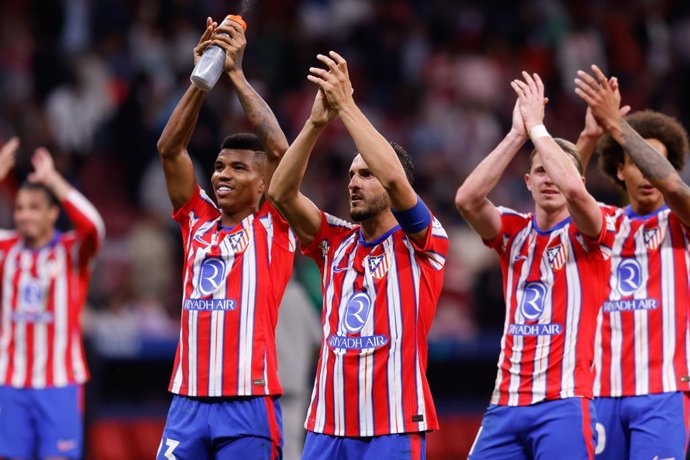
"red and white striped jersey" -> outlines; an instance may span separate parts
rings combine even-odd
[[[690,390],[686,377],[689,373],[690,341],[689,317],[690,261],[690,230],[665,206],[654,213],[646,216],[637,216],[630,207],[616,210],[617,233],[613,247],[608,299],[604,302],[598,317],[595,356],[597,375],[594,387],[595,395],[608,397],[629,396]]]
[[[292,272],[296,241],[286,222],[266,200],[258,211],[248,216],[231,229],[220,226],[221,213],[204,191],[198,188],[188,203],[174,213],[174,219],[180,224],[184,246],[183,292],[180,341],[178,345],[169,391],[176,394],[203,397],[271,395],[282,394],[277,371],[277,357],[275,347],[275,331],[280,301]]]
[[[495,386],[491,400],[492,404],[515,406],[530,405],[541,401],[574,397],[592,398],[594,343],[597,310],[605,296],[605,280],[608,276],[610,249],[614,234],[613,223],[607,220],[597,240],[581,235],[569,217],[545,232],[539,229],[532,214],[522,214],[501,206],[500,211],[502,225],[499,235],[487,244],[498,252],[503,276],[506,316]],[[602,208],[602,216],[607,215]]]
[[[323,212],[321,225],[311,244],[303,252],[315,260],[322,274],[323,303],[322,318],[323,337],[314,388],[305,426],[310,431],[332,435],[363,437],[438,429],[436,413],[426,377],[428,347],[427,337],[443,282],[443,274],[448,245],[446,232],[436,218],[431,221],[427,238],[423,245],[415,244],[398,225],[372,243],[364,241],[358,227]]]
[[[96,209],[80,193],[73,189],[61,204],[74,226],[74,230],[63,234],[56,230],[51,241],[39,249],[28,248],[16,231],[0,231],[1,318],[0,323],[0,385],[27,388],[59,387],[87,381],[89,377],[82,344],[81,313],[87,295],[93,259],[104,237],[104,224]]]

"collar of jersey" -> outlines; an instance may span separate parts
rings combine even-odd
[[[554,226],[546,230],[541,230],[537,223],[535,214],[533,215],[532,220],[533,227],[538,234],[542,235],[546,235],[551,233],[561,228],[567,224],[573,219],[569,216]]]
[[[656,215],[663,211],[667,210],[668,207],[665,203],[663,206],[652,212],[646,215],[639,215],[635,213],[630,205],[626,206],[624,210],[625,215],[631,218],[636,219],[646,219]]]
[[[400,226],[396,225],[385,233],[371,242],[367,242],[364,238],[360,226],[358,240],[359,244],[365,247],[371,247],[375,246],[379,244],[400,228]]]
[[[50,248],[56,245],[60,237],[61,233],[59,230],[55,229],[53,233],[53,237],[52,238],[49,242],[42,246],[37,248],[32,248],[27,245],[25,241],[21,241],[24,247],[33,251],[39,251],[46,248]]]

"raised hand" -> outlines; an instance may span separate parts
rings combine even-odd
[[[352,97],[353,90],[349,76],[346,62],[344,58],[334,51],[330,51],[328,56],[318,54],[317,59],[325,64],[329,70],[313,67],[308,68],[311,73],[307,78],[320,87],[333,110],[340,112],[343,108],[349,104],[355,104]]]
[[[244,29],[240,24],[233,20],[226,18],[226,20],[217,27],[214,32],[211,43],[225,50],[226,54],[226,58],[224,62],[224,71],[229,73],[235,71],[242,72],[242,64],[243,54],[247,43]]]
[[[197,62],[201,57],[206,49],[211,43],[211,39],[217,26],[217,23],[213,21],[211,17],[207,17],[206,28],[199,41],[197,45],[194,49],[194,65],[196,66]]]
[[[3,180],[14,166],[15,165],[16,153],[20,144],[20,140],[16,137],[11,137],[5,144],[0,147],[0,180]]]
[[[524,122],[525,128],[528,132],[532,128],[543,123],[544,115],[544,107],[548,100],[544,96],[544,86],[539,76],[535,73],[531,75],[524,71],[522,72],[523,80],[516,79],[511,82],[511,86],[515,91],[518,97],[518,104],[520,113]]]
[[[337,117],[337,113],[331,106],[324,94],[322,89],[319,87],[312,108],[310,118],[315,127],[323,127]]]
[[[512,117],[512,122],[511,131],[522,139],[526,139],[528,135],[522,115],[520,111],[519,102],[519,98],[515,103],[513,110]]]
[[[620,107],[621,97],[616,78],[608,79],[596,65],[591,65],[595,78],[580,69],[577,73],[578,77],[574,80],[576,87],[574,92],[588,104],[588,112],[591,113],[597,124],[607,130],[617,127],[624,115],[628,113],[630,109],[629,106]],[[590,119],[590,126],[593,127]]]
[[[39,147],[35,151],[31,159],[34,171],[28,175],[28,180],[33,183],[40,183],[49,187],[52,185],[55,179],[59,174],[55,168],[54,162],[52,157],[47,149],[43,147]]]

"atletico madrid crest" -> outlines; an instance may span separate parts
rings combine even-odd
[[[548,261],[553,270],[558,270],[562,268],[565,263],[567,259],[567,251],[565,245],[560,244],[547,248],[546,250]]]
[[[367,256],[367,266],[370,273],[374,278],[378,279],[382,279],[386,274],[389,266],[388,261],[388,257],[386,253],[378,256]]]
[[[659,246],[663,238],[662,231],[658,226],[653,228],[644,230],[644,240],[646,247],[650,250],[656,250]]]
[[[247,248],[249,241],[249,235],[245,228],[234,233],[227,235],[225,239],[230,244],[228,244],[232,251],[236,253],[242,253]]]

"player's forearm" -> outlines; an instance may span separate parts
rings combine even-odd
[[[311,153],[324,126],[317,126],[309,119],[302,130],[287,150],[275,171],[269,187],[268,196],[272,202],[281,202],[297,195],[299,191],[308,163]]]
[[[64,209],[67,216],[74,225],[78,233],[85,236],[90,235],[94,238],[94,241],[102,241],[105,235],[105,226],[102,218],[100,214],[90,201],[75,188],[71,187],[66,196],[61,200]]]
[[[678,173],[667,159],[661,155],[636,132],[625,120],[621,119],[618,129],[611,130],[612,135],[630,157],[645,177],[656,187],[665,193],[665,188],[671,183],[671,179],[675,176],[679,177]]]
[[[202,104],[205,98],[205,92],[200,90],[191,84],[176,106],[161,135],[158,141],[157,146],[159,153],[162,157],[178,155],[185,150],[193,134],[198,118]]]
[[[479,206],[488,195],[496,186],[505,170],[525,142],[525,138],[511,131],[496,147],[469,175],[458,189],[456,194],[455,203],[459,211],[469,211],[475,206]]]
[[[578,138],[576,145],[576,147],[580,155],[583,167],[583,171],[587,171],[588,165],[594,153],[599,137],[595,136],[588,135],[585,133],[581,133]]]
[[[358,151],[362,156],[372,174],[377,178],[386,189],[390,191],[402,183],[407,183],[405,172],[395,152],[389,142],[378,131],[355,104],[349,104],[340,111],[339,115],[350,135]],[[412,202],[410,207],[416,203]]]
[[[255,90],[249,83],[242,72],[234,71],[228,74],[236,90],[238,97],[248,121],[252,127],[253,130],[264,146],[270,161],[279,161],[285,153],[288,148],[288,141],[279,124],[273,112],[265,101]]]

